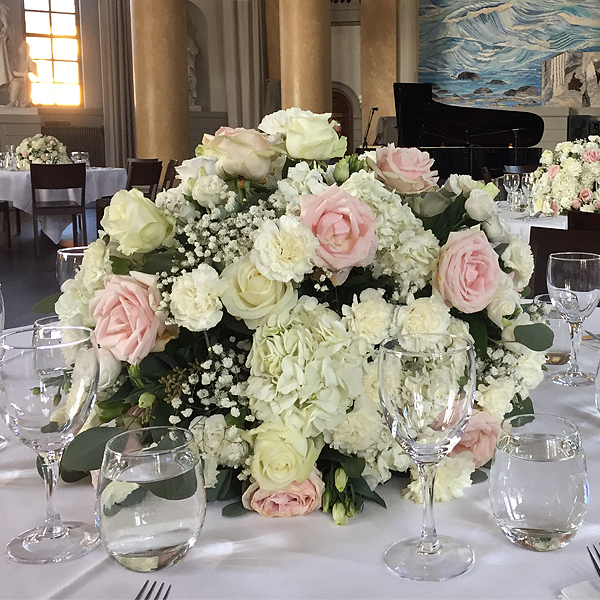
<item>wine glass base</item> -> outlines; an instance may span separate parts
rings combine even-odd
[[[96,529],[93,525],[79,522],[65,522],[64,525],[68,531],[64,536],[53,538],[43,538],[44,525],[27,531],[16,537],[7,545],[5,553],[8,558],[18,563],[31,564],[44,564],[60,562],[77,558],[87,553],[96,547],[100,540]]]
[[[458,540],[444,536],[439,536],[439,550],[433,554],[422,553],[418,551],[421,537],[406,538],[395,543],[384,552],[384,561],[389,570],[397,576],[418,581],[441,581],[461,575],[470,569],[474,562],[474,554],[468,545]]]
[[[550,378],[554,383],[565,386],[574,387],[581,387],[594,385],[595,381],[595,377],[593,374],[580,372],[576,374],[571,374],[567,371],[561,371],[552,375]]]
[[[9,442],[8,440],[5,436],[1,435],[0,436],[0,450],[2,450],[7,446]]]

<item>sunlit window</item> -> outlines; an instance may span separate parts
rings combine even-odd
[[[30,51],[30,57],[38,70],[36,74],[31,64],[28,68],[32,85],[32,101],[34,105],[81,105],[80,60],[78,18],[75,0],[24,0],[25,32]]]

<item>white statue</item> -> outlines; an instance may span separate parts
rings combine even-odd
[[[187,39],[187,51],[188,71],[189,105],[194,107],[197,103],[197,79],[195,62],[199,52],[198,48],[192,38],[188,34]]]
[[[7,85],[9,84],[12,77],[12,73],[9,62],[8,51],[9,30],[8,9],[4,3],[0,1],[0,86]]]
[[[28,43],[24,41],[19,44],[17,51],[17,57],[14,64],[12,72],[12,78],[9,84],[9,95],[10,99],[9,106],[20,107],[26,107],[31,105],[31,82],[29,78],[29,73],[31,72],[37,75],[37,64],[31,59],[29,54],[30,50]]]

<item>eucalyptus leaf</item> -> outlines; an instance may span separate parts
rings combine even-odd
[[[250,511],[244,507],[241,500],[229,504],[223,507],[222,512],[222,517],[235,517],[250,513]]]
[[[122,257],[111,256],[110,259],[112,268],[112,272],[117,275],[125,275],[129,274],[131,265],[130,261],[126,258]]]
[[[198,483],[195,469],[191,469],[182,474],[171,478],[148,483],[142,483],[139,485],[146,490],[154,494],[155,496],[169,500],[182,500],[193,496],[196,492]]]
[[[472,483],[479,483],[484,481],[488,479],[488,476],[486,472],[480,469],[478,469],[471,473],[471,479]]]
[[[142,269],[144,273],[156,274],[165,271],[169,273],[174,262],[182,259],[182,254],[175,250],[168,250],[166,251],[158,252],[152,255],[147,258]]]
[[[543,323],[534,323],[532,324],[515,326],[514,333],[515,341],[522,344],[533,351],[542,351],[546,350],[552,346],[554,335],[553,331],[548,326]]]
[[[82,432],[75,437],[66,448],[63,454],[61,463],[66,470],[84,472],[100,469],[106,444],[114,436],[125,431],[125,427],[95,427]]]
[[[338,463],[344,470],[349,478],[357,478],[361,477],[365,464],[365,460],[362,458],[354,456],[347,456],[332,448],[326,446],[322,451],[318,460],[323,460]]]
[[[55,313],[55,305],[58,299],[61,295],[61,293],[56,293],[39,301],[39,302],[35,304],[31,310],[33,313],[40,314],[50,314]]]

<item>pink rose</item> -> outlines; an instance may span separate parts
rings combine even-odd
[[[385,147],[381,147],[376,149],[376,163],[368,162],[374,171],[386,184],[402,193],[419,193],[434,187],[438,181],[437,172],[430,169],[434,162],[427,152],[423,152],[416,148],[396,148],[392,143]]]
[[[268,518],[301,516],[309,513],[316,509],[320,508],[322,495],[325,487],[318,470],[314,469],[307,479],[299,484],[296,480],[281,490],[262,490],[257,483],[252,483],[244,493],[242,499],[244,507],[257,512],[261,515]]]
[[[597,211],[600,211],[600,202],[596,202],[594,205],[594,209]]]
[[[575,198],[571,200],[571,207],[575,209],[577,209],[581,208],[582,203],[580,202],[582,201],[577,198]]]
[[[477,229],[471,229],[462,231],[450,233],[447,243],[442,247],[438,262],[437,271],[433,280],[433,285],[447,305],[453,306],[464,313],[473,313],[482,310],[487,306],[497,289],[500,281],[501,271],[498,260],[498,256],[490,244],[484,232]]]
[[[561,170],[561,166],[554,164],[549,167],[547,174],[548,174],[548,178],[551,182]]]
[[[29,153],[27,149],[24,149],[22,153],[22,155],[24,158],[28,157]]]
[[[492,457],[501,427],[501,419],[493,417],[479,410],[474,409],[469,420],[467,427],[456,447],[452,451],[450,456],[455,456],[465,451],[470,451],[473,455],[475,463],[475,467],[478,468],[487,463]]]
[[[264,181],[270,168],[273,153],[267,136],[253,129],[222,127],[213,135],[204,134],[202,145],[198,147],[197,154],[217,157],[216,174],[222,177],[228,176],[241,177],[255,181]]]
[[[590,163],[597,162],[600,158],[600,154],[597,150],[589,149],[584,152],[583,156],[583,160],[588,163]]]
[[[104,289],[96,292],[90,303],[90,314],[96,322],[95,335],[99,345],[111,351],[116,358],[136,365],[154,349],[164,346],[163,334],[167,333],[165,325],[165,315],[157,310],[162,297],[155,285],[156,276],[137,272],[131,272],[130,276],[113,275],[108,278]]]
[[[346,279],[352,267],[368,265],[373,259],[377,248],[377,239],[373,214],[369,206],[343,190],[334,185],[317,195],[301,195],[301,221],[312,231],[319,243],[316,250],[315,264],[333,272],[331,279],[335,286],[341,285]]]
[[[591,199],[593,194],[591,190],[588,188],[583,188],[580,192],[579,197],[582,201],[588,203]]]

